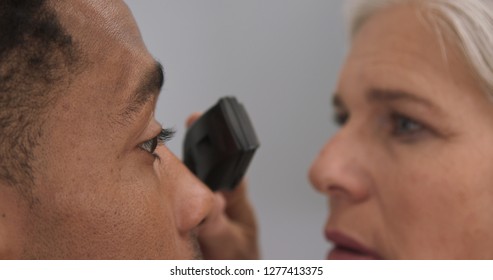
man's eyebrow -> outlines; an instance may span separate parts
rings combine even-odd
[[[138,113],[147,102],[153,97],[157,97],[160,93],[162,87],[165,81],[165,77],[163,68],[162,64],[156,61],[153,67],[151,68],[143,75],[139,84],[136,88],[133,94],[129,98],[127,105],[121,114],[124,119],[125,117],[124,123],[125,122],[132,118],[134,114]]]

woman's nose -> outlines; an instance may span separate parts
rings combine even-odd
[[[357,202],[366,200],[369,196],[371,187],[371,177],[369,171],[367,156],[364,150],[364,144],[360,137],[347,133],[342,130],[326,143],[326,144],[320,152],[310,168],[309,177],[312,185],[319,191],[334,197],[343,197]]]

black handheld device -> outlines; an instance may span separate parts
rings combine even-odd
[[[222,190],[232,190],[237,185],[246,172],[255,152],[259,146],[259,142],[253,127],[245,109],[234,97],[225,97],[220,99],[218,103],[207,111],[196,121],[192,125],[187,132],[184,141],[184,164],[213,191]]]

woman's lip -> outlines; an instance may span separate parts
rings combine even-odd
[[[381,259],[381,257],[374,251],[368,248],[356,241],[350,237],[338,231],[334,230],[326,230],[326,236],[327,240],[333,243],[335,247],[332,249],[328,256],[328,259]]]

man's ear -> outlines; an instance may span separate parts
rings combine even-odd
[[[24,221],[27,216],[23,213],[26,213],[25,201],[18,192],[13,188],[0,182],[0,259],[17,259],[21,257],[22,239],[27,234],[21,230],[24,228]]]

